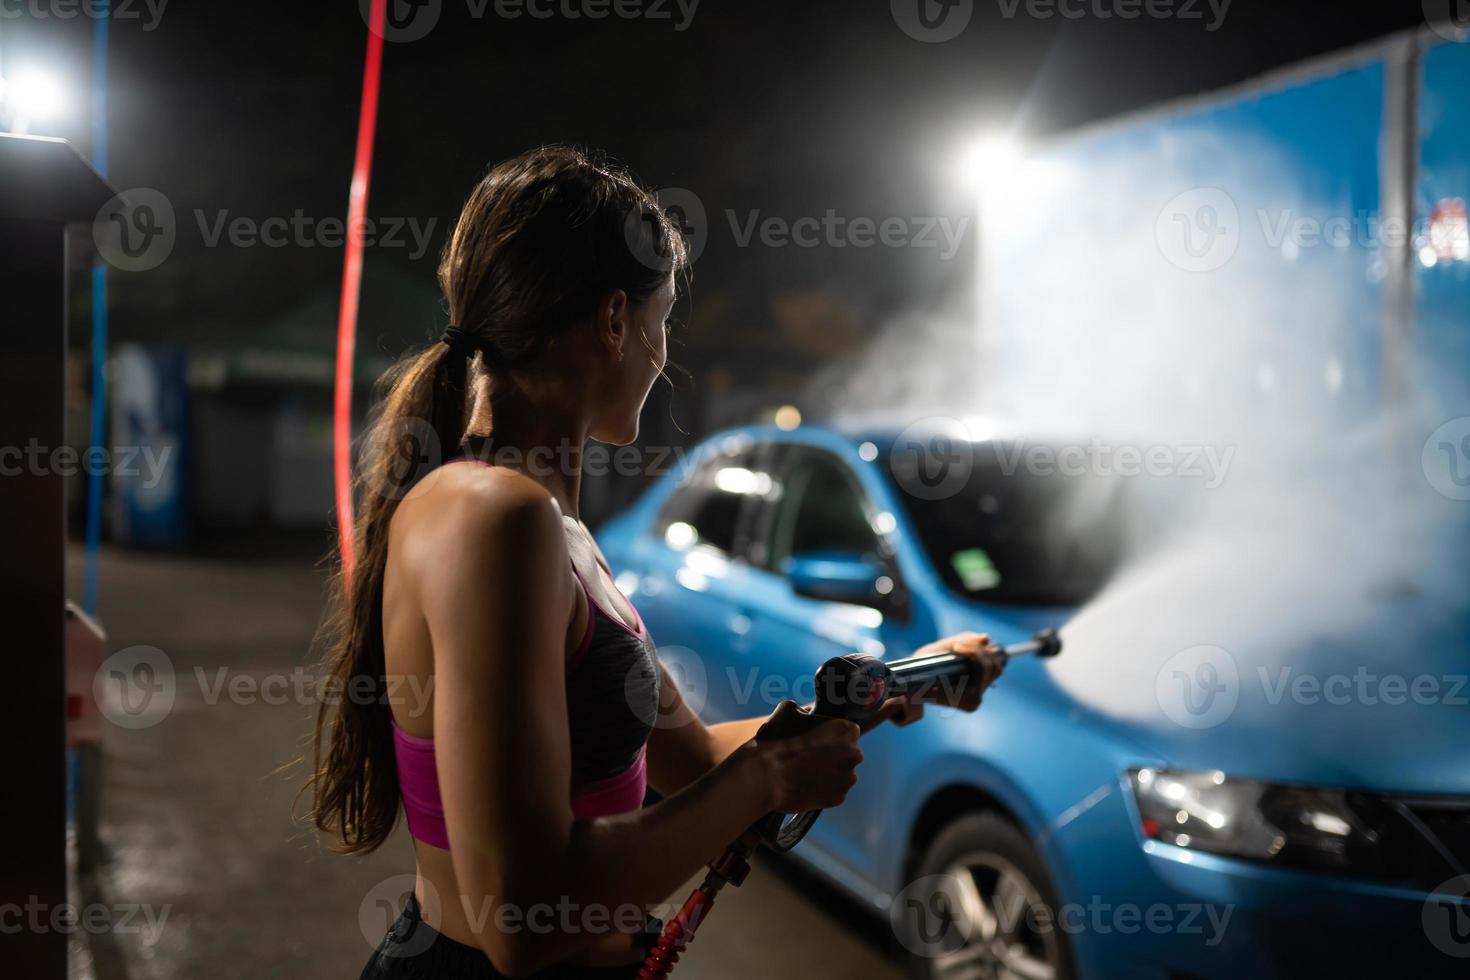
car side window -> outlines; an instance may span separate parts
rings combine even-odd
[[[697,546],[713,549],[727,555],[737,555],[742,514],[747,498],[761,490],[759,474],[750,469],[751,450],[722,453],[698,466],[682,485],[675,491],[660,511],[654,530],[672,547],[682,551]]]
[[[770,526],[767,566],[780,572],[785,559],[792,555],[820,551],[855,553],[875,557],[880,553],[878,538],[869,521],[865,497],[855,477],[841,461],[825,453],[805,451],[795,456],[782,481],[784,490]]]

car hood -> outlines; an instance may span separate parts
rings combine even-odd
[[[1358,578],[1346,589],[1340,579],[1273,574],[1222,576],[1222,568],[1239,566],[1239,546],[1232,544],[1232,563],[1224,564],[1207,548],[1149,561],[1126,573],[1094,602],[1076,612],[1061,631],[1066,645],[1060,657],[1040,665],[1037,694],[1055,695],[1090,716],[1115,727],[1159,764],[1274,780],[1417,793],[1470,794],[1470,608],[1452,580],[1438,592]]]

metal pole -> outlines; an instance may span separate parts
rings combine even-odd
[[[106,263],[99,258],[91,269],[92,326],[91,351],[91,403],[89,444],[94,458],[102,458],[101,450],[106,438],[106,364],[108,337]],[[92,163],[94,168],[105,180],[108,176],[107,66],[109,13],[107,0],[100,0],[94,23]],[[104,474],[102,467],[92,467],[87,482],[86,539],[83,610],[90,615],[96,615],[98,563],[101,535]]]
[[[1418,37],[1412,34],[1396,43],[1386,55],[1380,172],[1385,268],[1381,341],[1381,391],[1392,462],[1397,471],[1417,470],[1414,457],[1418,454],[1410,436],[1410,402],[1413,382],[1415,185],[1419,148],[1418,99],[1422,60]]]

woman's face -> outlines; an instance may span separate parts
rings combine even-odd
[[[613,362],[608,390],[602,402],[603,409],[595,420],[591,436],[601,442],[616,445],[628,445],[638,436],[640,414],[652,385],[663,371],[667,357],[667,322],[677,294],[672,276],[661,287],[643,301],[628,307],[628,324],[621,357]]]

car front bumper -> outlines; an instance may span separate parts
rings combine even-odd
[[[1119,795],[1059,832],[1050,840],[1049,858],[1065,865],[1057,927],[1067,932],[1082,978],[1254,978],[1325,976],[1470,977],[1470,900],[1328,875],[1281,868],[1143,839],[1135,829],[1130,803]]]

